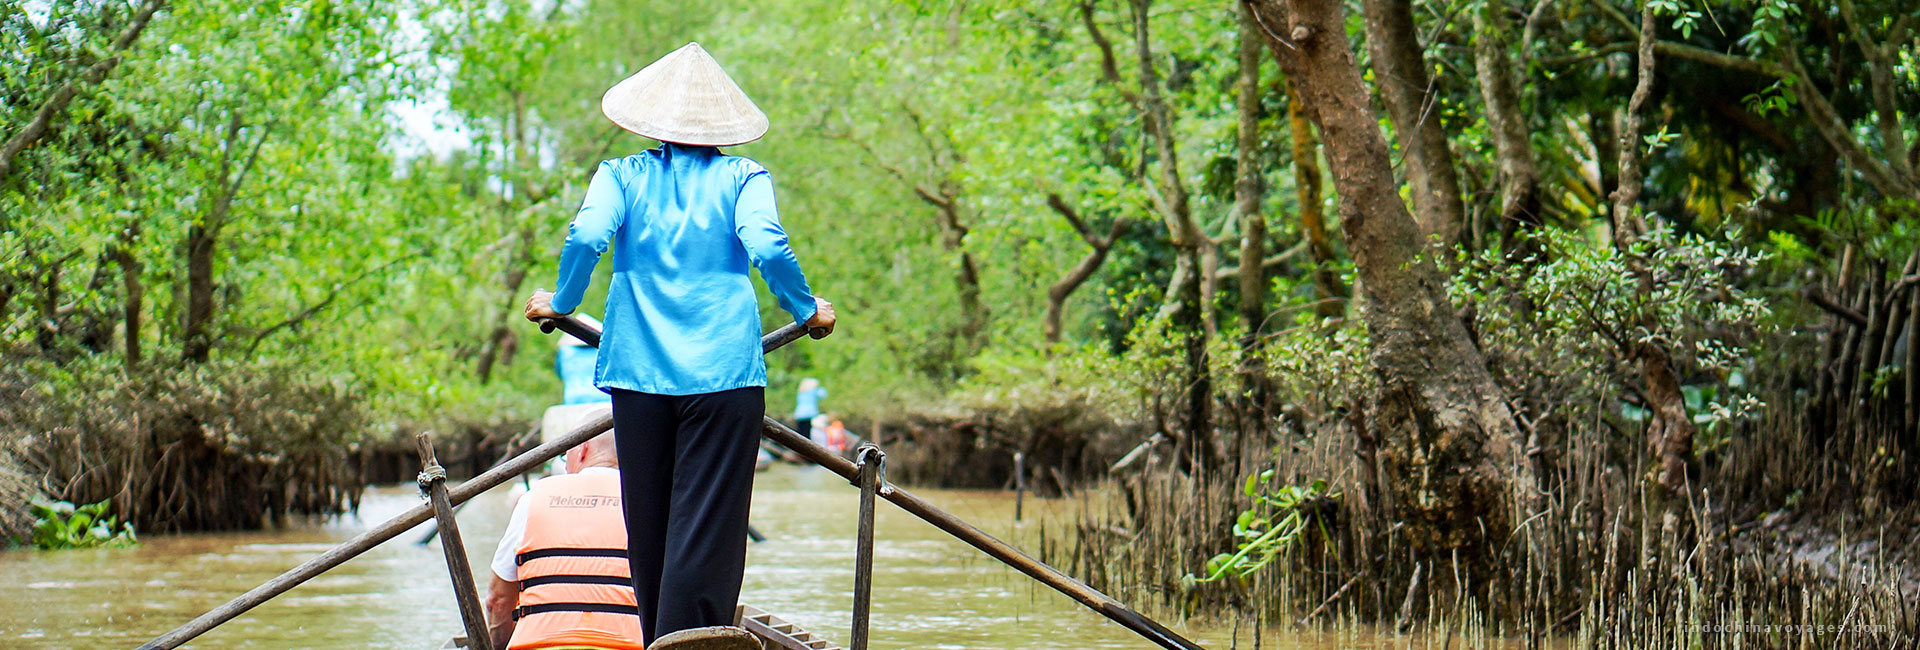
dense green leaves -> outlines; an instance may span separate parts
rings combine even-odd
[[[39,549],[50,550],[110,547],[128,547],[137,544],[137,538],[130,524],[122,524],[117,516],[107,514],[111,502],[103,501],[78,507],[66,501],[34,501],[30,509],[35,519],[32,531],[31,543]]]
[[[515,427],[557,397],[547,339],[517,319],[518,300],[551,281],[565,227],[594,163],[652,146],[606,122],[597,106],[606,87],[687,41],[702,41],[774,121],[766,140],[734,149],[773,170],[785,223],[816,291],[839,304],[846,323],[836,337],[773,358],[771,403],[781,405],[800,376],[821,376],[834,390],[835,408],[878,417],[949,396],[1054,395],[1079,384],[1111,411],[1151,421],[1165,396],[1182,327],[1160,318],[1177,261],[1154,168],[1178,162],[1196,222],[1225,270],[1236,260],[1237,3],[1166,0],[1143,6],[1151,38],[1136,41],[1131,6],[1118,2],[720,2],[690,5],[583,0],[526,3],[495,0],[196,2],[165,5],[108,76],[86,82],[144,3],[121,0],[0,2],[0,131],[11,138],[66,84],[78,93],[0,183],[0,353],[96,368],[306,368],[312,381],[347,390],[371,415],[338,442],[454,423]],[[1430,109],[1456,159],[1471,235],[1448,259],[1457,265],[1456,305],[1481,305],[1482,343],[1525,359],[1580,353],[1586,394],[1613,395],[1635,380],[1602,345],[1632,338],[1674,342],[1703,412],[1728,403],[1732,375],[1754,367],[1755,349],[1727,332],[1762,320],[1800,326],[1819,314],[1801,303],[1769,314],[1759,300],[1797,295],[1854,257],[1875,260],[1887,280],[1913,250],[1920,161],[1919,11],[1909,3],[1865,0],[1818,6],[1781,0],[1657,1],[1659,49],[1645,139],[1645,211],[1666,227],[1626,252],[1606,247],[1618,177],[1619,117],[1633,84],[1636,7],[1629,3],[1413,3]],[[1230,280],[1213,286],[1207,363],[1222,378],[1258,360],[1271,379],[1222,381],[1222,400],[1276,387],[1313,419],[1366,402],[1366,311],[1316,290],[1298,216],[1309,207],[1333,213],[1341,197],[1310,195],[1297,169],[1320,161],[1311,141],[1292,149],[1287,81],[1264,61],[1256,117],[1269,317],[1256,333],[1231,316],[1239,288]],[[1473,55],[1478,10],[1513,71],[1524,140],[1538,164],[1541,233],[1529,237],[1501,219],[1502,152],[1494,145]],[[1043,339],[1047,290],[1091,250],[1086,235],[1047,203],[1057,193],[1094,234],[1126,224],[1103,264],[1064,301],[1061,344]],[[1162,160],[1137,105],[1142,44],[1168,104],[1176,161]],[[1673,272],[1646,295],[1626,285],[1630,258]],[[1344,274],[1355,256],[1334,233],[1325,267]],[[1539,257],[1521,265],[1498,253],[1537,240]],[[1349,35],[1369,35],[1356,13]]]

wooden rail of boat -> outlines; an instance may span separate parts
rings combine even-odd
[[[735,623],[759,638],[765,650],[844,650],[843,648],[793,623],[751,605],[741,604],[736,611]],[[466,637],[462,635],[452,638],[440,646],[438,650],[460,650],[468,647]]]

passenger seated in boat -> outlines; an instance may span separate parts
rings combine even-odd
[[[643,650],[645,646],[628,566],[626,527],[621,506],[620,477],[614,433],[608,432],[577,446],[565,455],[568,473],[541,479],[518,501],[492,561],[493,575],[486,600],[489,631],[495,648],[561,648],[619,650]]]

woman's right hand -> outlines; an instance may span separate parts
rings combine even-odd
[[[542,289],[536,289],[526,302],[524,308],[524,316],[530,321],[537,321],[546,318],[558,318],[563,316],[551,308],[551,301],[554,296],[553,292]]]
[[[804,324],[815,339],[821,339],[832,333],[836,322],[836,315],[832,303],[815,295],[816,313]]]

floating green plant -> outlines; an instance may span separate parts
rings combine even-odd
[[[71,502],[35,500],[30,507],[36,519],[33,527],[32,542],[38,548],[47,550],[108,547],[113,548],[131,547],[139,542],[131,524],[120,522],[117,516],[107,514],[110,501],[104,501],[77,507]]]

